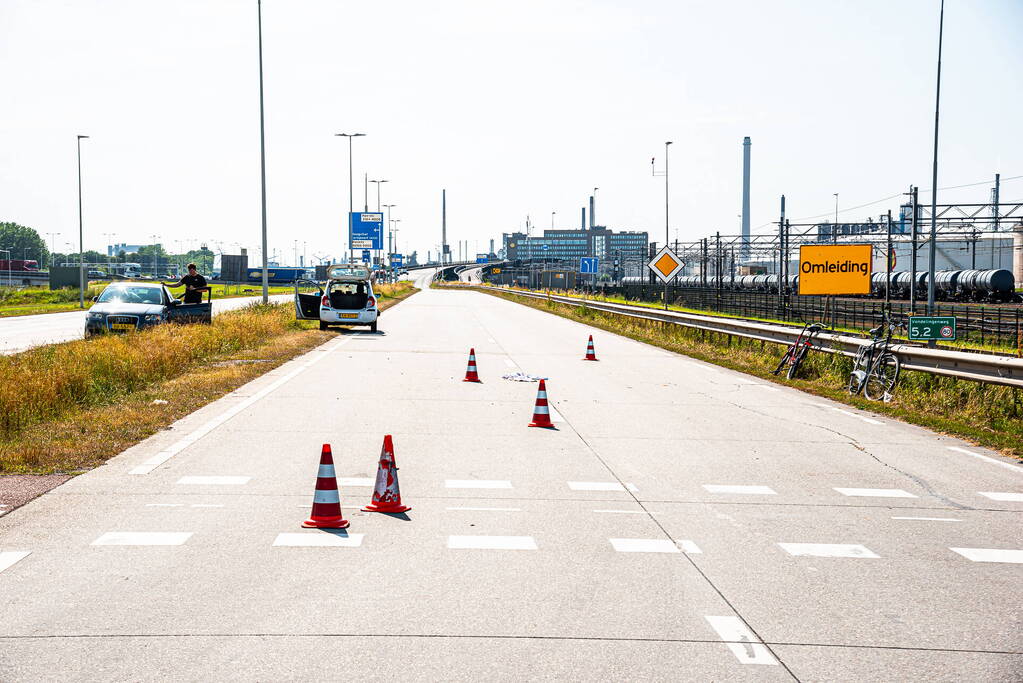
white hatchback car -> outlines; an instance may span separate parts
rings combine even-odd
[[[326,286],[310,280],[299,280],[295,282],[295,302],[297,319],[318,320],[320,329],[325,330],[331,325],[345,325],[368,326],[372,332],[376,332],[379,313],[369,270],[363,267],[354,265],[333,265],[328,268]],[[300,292],[300,287],[316,288],[317,292]]]

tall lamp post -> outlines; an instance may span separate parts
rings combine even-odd
[[[393,269],[390,264],[390,255],[393,251],[392,235],[391,230],[391,216],[393,212],[392,208],[398,205],[393,204],[381,205],[387,209],[387,219],[386,223],[388,227],[388,261],[387,265],[388,271],[390,273]]]
[[[348,138],[349,144],[349,209],[347,221],[348,227],[348,244],[345,249],[351,249],[351,215],[353,212],[353,162],[352,139],[356,137],[362,137],[367,134],[361,133],[336,133],[335,137],[344,137]]]
[[[80,309],[84,309],[85,274],[84,261],[82,199],[81,164],[81,140],[90,137],[85,135],[77,135],[78,182],[79,231],[79,270],[80,292]]]
[[[833,229],[833,242],[837,242],[838,230],[839,199],[839,193],[832,193],[835,198],[835,221]]]
[[[936,201],[937,187],[939,115],[941,70],[941,61],[943,30],[943,14],[944,0],[942,0],[939,18],[939,36],[937,66],[933,156],[932,189],[930,238],[928,250],[929,257],[928,274],[928,315],[933,317],[935,308],[935,271],[936,249]],[[927,344],[931,347],[937,346],[935,341],[931,340]]]
[[[266,190],[265,132],[263,70],[261,16],[261,0],[257,0],[258,44],[259,78],[260,143],[261,179],[262,249],[262,300],[264,304],[268,303],[268,263]]]
[[[375,183],[377,191],[377,211],[379,212],[381,208],[381,199],[380,188],[381,184],[389,181],[385,179],[379,180],[369,180],[370,183]]]

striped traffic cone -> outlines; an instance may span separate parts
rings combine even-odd
[[[541,379],[539,385],[533,416],[533,421],[527,426],[531,427],[554,428],[554,426],[550,419],[545,380]]]
[[[324,444],[322,448],[321,457],[310,518],[303,522],[302,526],[308,528],[342,529],[349,527],[349,521],[342,518],[339,493],[336,480],[330,444]]]
[[[477,373],[476,358],[475,360],[474,348],[471,348],[470,351],[466,373],[466,377],[462,381],[467,382],[481,383]]]
[[[583,360],[590,361],[597,361],[595,354],[593,339],[592,335],[590,335],[588,340],[586,354]]]
[[[379,462],[372,502],[361,509],[364,511],[388,513],[402,513],[412,508],[402,505],[393,445],[391,435],[385,435]]]

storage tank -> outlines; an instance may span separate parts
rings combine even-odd
[[[963,271],[955,270],[937,271],[935,277],[935,290],[945,293],[955,293],[957,286],[957,281],[960,275]]]
[[[993,294],[998,293],[1008,293],[1013,291],[1015,286],[1015,280],[1012,273],[1005,269],[980,271],[975,280],[975,286],[977,291]]]

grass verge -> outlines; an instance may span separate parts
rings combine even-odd
[[[113,335],[46,346],[0,358],[0,473],[76,473],[94,467],[177,420],[286,361],[336,336],[339,332],[314,330],[315,322],[296,321],[292,303],[251,306],[217,316],[212,325],[166,325],[130,335]],[[409,282],[377,287],[380,310],[385,310],[417,291]]]
[[[907,371],[902,372],[892,402],[884,403],[851,396],[845,389],[853,360],[840,354],[813,353],[809,355],[801,368],[801,377],[791,382],[771,375],[783,352],[783,347],[724,334],[706,332],[660,322],[617,316],[586,307],[582,302],[577,306],[519,296],[513,293],[477,290],[688,356],[755,376],[866,410],[886,415],[942,433],[965,439],[1023,461],[1023,398],[1019,389]]]

